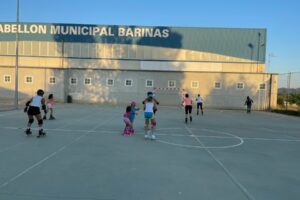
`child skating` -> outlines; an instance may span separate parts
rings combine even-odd
[[[199,93],[197,97],[196,96],[197,110],[197,115],[199,115],[199,107],[201,109],[201,113],[203,116],[203,100],[201,96],[200,95]]]
[[[253,102],[253,101],[248,95],[245,102],[245,104],[247,107],[247,112],[248,114],[251,113],[251,109]]]
[[[133,126],[135,118],[136,114],[137,116],[137,111],[140,109],[136,107],[136,102],[134,101],[132,101],[130,107],[131,105],[131,109],[129,119],[131,123],[133,132],[134,134],[134,130]]]
[[[143,101],[144,105],[144,109],[145,125],[145,133],[144,138],[146,139],[150,139],[155,140],[156,138],[154,131],[155,126],[153,125],[156,125],[155,118],[153,118],[154,116],[154,108],[155,102],[152,94],[148,94],[148,97]],[[150,126],[150,121],[151,123],[151,129]]]
[[[50,115],[49,120],[53,120],[56,118],[53,116],[54,106],[54,98],[53,94],[49,94],[47,104],[47,112],[45,112],[45,114],[43,118],[45,121],[47,118],[47,113],[50,109]]]
[[[189,94],[185,94],[185,98],[183,99],[182,104],[186,105],[185,106],[185,123],[189,122],[188,121],[188,115],[191,123],[192,121],[192,100],[189,96]]]
[[[156,121],[156,116],[155,118],[156,113],[158,110],[159,101],[155,98],[155,94],[152,92],[150,90],[147,94],[147,98],[143,100],[143,102],[141,103],[145,104],[145,101],[146,103],[148,97],[151,96],[152,96],[154,104],[153,109],[153,116],[151,122],[151,124],[154,128],[154,130],[157,124]]]
[[[134,134],[134,132],[131,121],[130,122],[131,106],[127,106],[126,109],[126,110],[123,116],[123,120],[125,124],[125,127],[123,133],[124,136],[129,136],[133,134]]]
[[[46,113],[45,99],[43,98],[44,92],[44,91],[40,89],[37,91],[37,95],[30,99],[26,104],[24,111],[27,112],[28,117],[28,121],[27,128],[25,132],[28,135],[32,134],[31,127],[31,126],[34,121],[34,116],[38,122],[39,130],[37,138],[38,137],[45,136],[46,134],[43,130],[43,120],[41,114],[40,108],[42,107],[42,108]]]

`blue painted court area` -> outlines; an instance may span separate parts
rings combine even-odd
[[[295,200],[300,199],[300,118],[286,116],[264,112],[253,112],[247,115],[245,111],[219,110],[204,110],[204,116],[198,116],[194,114],[192,123],[184,124],[184,110],[178,107],[158,107],[157,120],[156,141],[145,140],[143,136],[144,132],[143,115],[141,110],[137,116],[135,123],[135,135],[127,137],[121,135],[124,128],[122,116],[125,111],[125,106],[107,106],[65,104],[56,106],[55,111],[56,120],[48,120],[44,122],[47,136],[42,138],[36,138],[37,130],[33,130],[33,136],[25,136],[24,131],[27,121],[27,117],[21,110],[0,112],[0,200],[101,200],[105,199],[124,200],[159,200],[191,200],[207,199],[246,200],[284,199]],[[36,120],[33,127],[37,127]]]

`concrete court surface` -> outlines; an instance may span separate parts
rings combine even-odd
[[[136,135],[128,137],[121,136],[124,127],[122,116],[125,110],[124,106],[85,105],[75,104],[63,104],[56,106],[55,111],[56,120],[48,120],[44,122],[47,136],[43,138],[36,138],[37,130],[30,136],[24,135],[24,128],[27,122],[27,116],[20,110],[0,112],[0,200],[101,200],[105,199],[124,200],[197,200],[201,199],[244,200],[280,200],[284,199],[295,200],[300,199],[300,118],[264,112],[253,112],[247,115],[244,111],[224,110],[204,110],[204,116],[196,116],[194,109],[193,123],[184,124],[184,109],[177,107],[166,107],[160,106],[157,115],[157,141],[152,141],[143,139],[143,112],[139,111],[135,123]],[[35,120],[33,127],[38,127]]]

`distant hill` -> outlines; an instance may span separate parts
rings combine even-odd
[[[300,93],[300,88],[289,88],[291,89],[285,88],[278,88],[278,94],[287,94],[287,93],[289,89],[289,93],[292,94],[296,94]]]

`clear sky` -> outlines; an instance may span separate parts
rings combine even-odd
[[[293,71],[300,71],[300,0],[210,0],[208,1],[200,0],[108,0],[20,0],[20,22],[68,23],[92,24],[109,25],[134,25],[157,26],[175,26],[208,27],[245,28],[267,28],[267,48],[266,63],[268,72],[272,72],[281,73]],[[16,21],[16,0],[0,0],[1,9],[0,16],[0,22],[12,22]],[[268,65],[269,61],[269,54],[273,55],[270,60],[270,66]]]

